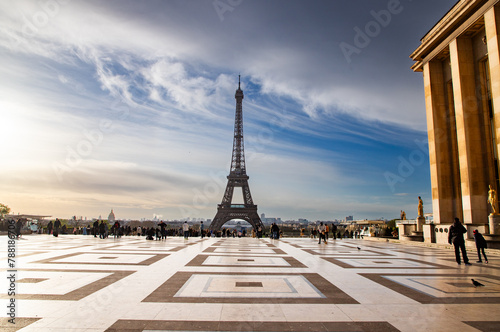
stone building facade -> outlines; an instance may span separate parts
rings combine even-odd
[[[488,203],[488,191],[490,186],[498,192],[499,186],[500,124],[500,58],[499,54],[500,34],[500,0],[460,0],[450,10],[421,40],[421,44],[410,56],[415,62],[412,68],[415,72],[422,72],[425,90],[434,222],[436,226],[450,224],[456,216],[467,225],[470,237],[473,229],[477,228],[486,233],[490,232],[488,224],[491,207]]]

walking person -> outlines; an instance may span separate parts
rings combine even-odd
[[[57,217],[54,223],[54,225],[53,236],[58,237],[59,229],[61,227],[61,223],[59,219]]]
[[[477,249],[478,259],[477,263],[482,263],[481,255],[481,251],[484,257],[485,263],[489,263],[487,257],[485,253],[485,248],[487,248],[487,243],[485,239],[481,233],[480,234],[478,230],[474,230],[473,232],[476,246]]]
[[[117,221],[115,221],[115,222],[112,228],[113,228],[113,234],[115,239],[120,237],[119,232],[119,228],[121,227],[119,222]]]
[[[272,238],[275,239],[279,239],[280,230],[277,224],[275,223],[273,223],[271,227],[272,234]]]
[[[105,225],[103,220],[101,220],[101,223],[99,225],[99,237],[100,239],[104,239],[105,238],[106,226],[107,225]]]
[[[204,225],[202,220],[200,223],[200,235],[203,240],[204,237]]]
[[[98,237],[97,236],[99,232],[99,224],[98,220],[95,220],[93,224],[92,232],[93,232],[94,237]]]
[[[322,243],[321,242],[321,239],[323,239],[325,244],[327,244],[327,242],[325,234],[326,230],[326,226],[322,223],[324,222],[320,222],[320,226],[319,224],[318,229],[319,240],[318,244]]]
[[[448,240],[449,244],[453,244],[455,249],[455,255],[457,264],[461,265],[460,252],[461,251],[465,265],[470,265],[467,255],[465,245],[464,235],[467,231],[465,227],[463,226],[458,218],[455,218],[454,222],[449,230]]]
[[[185,221],[182,228],[183,228],[184,236],[185,239],[188,239],[189,235],[189,224]]]
[[[161,232],[161,238],[162,240],[167,238],[166,229],[166,225],[162,220],[159,224]]]
[[[18,239],[21,235],[21,230],[23,226],[22,220],[18,219],[15,225],[16,238],[17,237]]]

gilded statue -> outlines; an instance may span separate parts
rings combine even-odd
[[[418,217],[422,217],[424,216],[423,209],[423,202],[420,196],[418,196]]]
[[[497,215],[498,214],[497,209],[497,203],[498,203],[497,199],[497,195],[495,190],[491,188],[491,185],[489,185],[488,199],[488,203],[489,203],[492,209],[492,213],[493,215]]]

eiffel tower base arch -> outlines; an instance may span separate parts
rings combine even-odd
[[[219,205],[217,213],[210,225],[209,230],[215,231],[219,231],[225,223],[231,220],[237,219],[241,219],[246,221],[251,224],[255,231],[257,231],[259,226],[264,230],[264,226],[257,212],[257,205],[241,207],[225,206]]]

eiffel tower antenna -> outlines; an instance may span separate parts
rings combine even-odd
[[[249,176],[246,173],[246,168],[244,152],[243,127],[242,102],[244,95],[241,89],[241,77],[239,74],[238,88],[235,93],[236,105],[235,121],[233,145],[230,173],[227,177],[228,181],[222,201],[218,206],[217,213],[210,226],[210,230],[217,231],[228,221],[235,219],[242,219],[250,223],[257,232],[259,227],[265,228],[257,212],[257,206],[253,202],[248,183]],[[235,188],[241,188],[243,194],[244,204],[232,204],[233,193]]]

